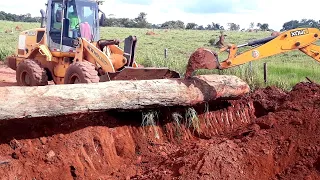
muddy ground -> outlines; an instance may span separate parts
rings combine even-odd
[[[1,60],[0,63],[0,87],[7,86],[15,86],[16,84],[15,71],[14,71],[11,69],[5,66],[3,62]]]
[[[141,112],[110,112],[62,117],[4,121],[0,122],[0,179],[150,179],[299,179],[304,180],[320,179],[320,85],[308,83],[299,83],[288,93],[274,87],[258,90],[238,100],[228,101],[222,100],[200,105],[194,108],[198,115],[198,119],[194,116],[184,116],[188,114],[195,114],[193,109],[179,107],[158,109],[149,114],[157,112],[154,126],[145,126],[141,124],[144,117]],[[2,67],[0,71],[0,80],[1,86],[14,85],[14,72]]]

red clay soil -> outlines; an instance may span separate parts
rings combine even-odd
[[[152,31],[149,31],[145,34],[148,35],[158,35]]]
[[[228,101],[224,100],[212,102],[194,107],[197,112],[200,124],[196,124],[197,120],[191,121],[184,121],[187,108],[181,107],[157,109],[159,118],[155,120],[156,126],[142,126],[142,112],[107,112],[91,114],[35,119],[12,120],[0,122],[0,179],[128,179],[307,179],[320,179],[320,85],[305,83],[299,83],[289,92],[285,92],[273,87],[257,90],[249,95],[237,100]]]
[[[286,93],[276,88],[259,89],[248,98],[249,101],[253,101],[255,107],[258,107],[255,112],[257,116],[253,123],[242,129],[237,130],[223,137],[216,137],[206,138],[196,141],[186,142],[173,152],[164,157],[160,161],[152,160],[152,165],[147,164],[145,167],[152,170],[146,174],[142,175],[143,179],[169,179],[175,177],[185,179],[309,179],[320,179],[320,85],[304,83],[300,83],[295,86],[291,92]]]
[[[0,61],[0,87],[5,86],[15,86],[16,84],[15,71],[5,66],[3,62]]]
[[[0,87],[9,86],[17,86],[16,77],[16,72],[10,68],[1,61],[0,62]],[[51,81],[50,80],[49,85],[53,85],[54,83],[55,82]]]

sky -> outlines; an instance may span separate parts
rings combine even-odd
[[[312,19],[319,20],[318,2],[315,0],[298,0],[294,1],[290,0],[107,0],[100,9],[107,15],[111,15],[114,17],[136,18],[140,12],[145,12],[147,15],[147,21],[154,24],[160,24],[172,20],[181,20],[186,24],[190,22],[205,26],[213,22],[222,25],[227,29],[227,24],[232,22],[240,25],[241,28],[249,29],[250,22],[259,23],[268,23],[270,28],[279,31],[282,27],[283,23],[291,20]],[[31,13],[32,16],[40,16],[40,9],[45,9],[45,4],[48,0],[16,0],[8,2],[4,0],[0,0],[0,11],[3,11],[18,14],[22,14]]]

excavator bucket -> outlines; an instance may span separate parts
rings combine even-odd
[[[188,78],[192,76],[193,72],[199,69],[208,69],[210,70],[215,69],[219,69],[220,65],[218,59],[218,54],[208,49],[202,48],[198,48],[190,57],[188,62],[186,70],[185,77]]]
[[[102,82],[114,80],[145,80],[160,79],[179,78],[181,78],[180,77],[179,73],[171,70],[167,68],[151,68],[141,67],[135,68],[129,67],[125,67],[125,68],[117,72],[113,73],[107,73],[104,75],[100,76],[100,82]]]

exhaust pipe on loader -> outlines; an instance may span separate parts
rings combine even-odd
[[[42,8],[40,11],[41,15],[41,28],[44,28],[45,27],[44,23],[45,25],[45,12]]]

